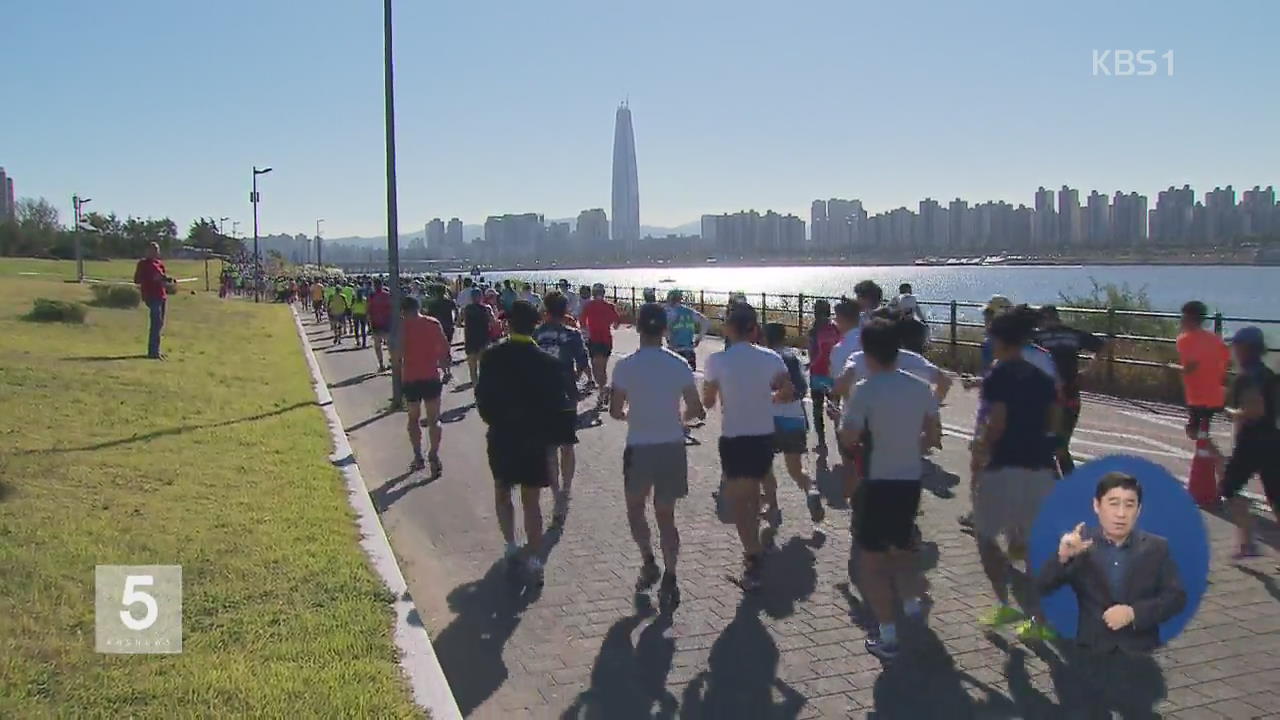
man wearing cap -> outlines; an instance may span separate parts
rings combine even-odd
[[[1252,534],[1252,520],[1248,501],[1238,494],[1254,475],[1260,476],[1269,505],[1280,520],[1280,429],[1277,425],[1277,405],[1280,401],[1280,382],[1274,372],[1264,364],[1266,345],[1262,330],[1251,325],[1235,332],[1232,344],[1239,370],[1228,395],[1228,416],[1233,420],[1235,431],[1235,444],[1222,479],[1221,495],[1228,500],[1232,519],[1238,527],[1239,545],[1235,560],[1260,555]]]
[[[1062,323],[1056,308],[1052,305],[1045,305],[1039,309],[1039,328],[1033,336],[1035,343],[1050,353],[1062,384],[1063,408],[1061,420],[1058,430],[1059,444],[1056,450],[1057,460],[1063,475],[1074,472],[1074,463],[1069,447],[1071,439],[1078,422],[1082,405],[1078,354],[1083,350],[1096,355],[1104,346],[1104,341],[1096,335],[1069,327]]]
[[[663,337],[667,329],[667,311],[659,304],[646,304],[639,309],[636,326],[640,336],[640,349],[619,361],[615,367],[610,402],[610,416],[628,422],[627,442],[623,457],[623,474],[628,520],[633,537],[642,555],[642,567],[636,583],[637,591],[644,590],[659,579],[659,570],[654,556],[645,507],[651,492],[664,560],[659,596],[662,605],[669,608],[678,603],[679,593],[676,583],[676,566],[680,540],[674,517],[676,501],[688,494],[688,466],[683,424],[680,413],[680,400],[685,402],[684,422],[705,418],[705,411],[698,395],[692,370],[680,356],[662,347]]]
[[[677,289],[671,289],[667,295],[666,319],[667,323],[667,348],[686,360],[692,370],[697,371],[697,362],[696,349],[700,344],[709,328],[709,321],[704,315],[683,304],[683,293]]]

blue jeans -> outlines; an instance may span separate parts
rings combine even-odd
[[[149,309],[149,320],[148,357],[154,358],[160,356],[160,338],[165,319],[167,299],[148,299],[146,303]]]

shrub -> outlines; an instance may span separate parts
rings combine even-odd
[[[1118,286],[1112,283],[1100,284],[1096,279],[1090,278],[1092,289],[1087,295],[1073,296],[1060,293],[1061,302],[1063,306],[1104,310],[1108,309],[1153,312],[1153,308],[1145,288],[1133,289],[1126,283]],[[1178,329],[1178,322],[1172,318],[1146,317],[1117,314],[1114,319],[1115,328],[1108,328],[1108,316],[1104,314],[1078,314],[1065,321],[1079,329],[1097,333],[1106,333],[1109,329],[1120,335],[1134,335],[1167,338],[1175,336]]]
[[[115,308],[134,308],[140,305],[142,299],[139,289],[131,284],[94,284],[91,289],[95,298],[94,304],[99,306]]]
[[[57,322],[81,324],[85,320],[88,310],[82,303],[41,298],[34,299],[32,311],[26,316],[27,320],[38,322]]]

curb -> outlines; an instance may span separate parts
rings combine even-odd
[[[420,618],[371,499],[331,396],[296,308],[290,307],[296,328],[312,378],[316,399],[328,423],[334,450],[329,460],[340,472],[347,486],[349,502],[356,516],[356,523],[361,536],[360,544],[373,568],[395,597],[391,605],[395,615],[393,638],[400,655],[399,664],[409,683],[415,703],[430,713],[432,720],[460,720],[462,716],[432,646],[427,632],[420,622],[412,624],[409,617]]]

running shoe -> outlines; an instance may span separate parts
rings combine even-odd
[[[979,623],[984,626],[989,627],[999,627],[1023,620],[1025,617],[1021,612],[1007,605],[998,605],[980,618]]]
[[[503,561],[510,564],[515,562],[518,558],[520,553],[520,547],[514,543],[510,543],[505,546],[503,557]]]
[[[924,593],[914,601],[904,601],[903,606],[903,614],[907,619],[918,622],[923,622],[928,616],[933,604],[931,596],[927,593]]]
[[[780,527],[783,521],[781,511],[779,507],[775,506],[770,508],[765,515],[768,524],[774,528]]]
[[[1042,642],[1047,643],[1056,640],[1058,636],[1047,624],[1038,623],[1033,620],[1026,620],[1018,625],[1016,631],[1016,635],[1018,639],[1024,642]]]
[[[973,515],[972,511],[958,516],[957,520],[962,528],[970,529],[974,529]]]
[[[425,468],[425,460],[420,454],[416,454],[410,464],[410,471],[419,471]]]
[[[746,591],[750,592],[758,590],[762,585],[762,569],[761,571],[762,559],[760,555],[747,557],[744,561],[744,567],[740,583],[742,588]]]
[[[569,498],[568,494],[563,492],[556,492],[553,508],[552,521],[553,526],[562,526],[566,519],[568,510]]]
[[[1232,555],[1232,559],[1237,561],[1242,560],[1259,557],[1263,555],[1256,543],[1250,542],[1239,546],[1238,550]]]
[[[431,472],[434,477],[439,477],[442,473],[442,464],[437,453],[429,453],[427,459],[431,468]]]
[[[544,571],[544,566],[541,560],[535,556],[531,556],[526,563],[526,569],[530,584],[537,586],[543,585],[545,576]]]
[[[680,591],[677,584],[675,575],[668,571],[663,573],[658,593],[660,607],[667,610],[673,610],[680,602]]]
[[[660,569],[654,560],[651,559],[642,566],[635,584],[636,591],[639,592],[646,590],[659,580],[661,573]]]
[[[825,509],[823,505],[821,495],[817,493],[808,493],[807,500],[808,509],[810,513],[812,522],[817,523],[821,523],[825,517]]]
[[[899,647],[897,643],[885,643],[877,639],[868,638],[864,642],[864,646],[867,651],[882,661],[887,662],[894,660],[899,655]]]

